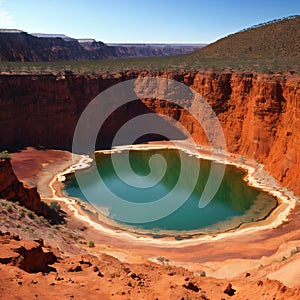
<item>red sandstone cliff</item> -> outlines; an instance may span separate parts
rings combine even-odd
[[[24,187],[24,184],[18,180],[12,168],[10,161],[6,159],[0,159],[0,197],[11,201],[18,202],[22,205],[38,214],[43,216],[48,217],[49,213],[49,209],[47,205],[43,202],[41,200],[36,187]]]
[[[149,74],[153,76],[167,76],[189,85],[203,96],[216,112],[224,131],[228,151],[232,152],[262,161],[270,172],[287,187],[291,188],[296,194],[300,195],[300,187],[297,183],[297,174],[300,170],[300,154],[298,147],[300,140],[300,117],[299,113],[300,89],[300,76],[264,75],[241,73],[220,73],[204,72],[190,73]],[[0,136],[0,143],[3,148],[9,148],[40,144],[50,148],[70,149],[74,130],[78,119],[85,106],[99,93],[105,89],[119,82],[140,76],[150,75],[146,73],[138,74],[131,71],[124,74],[112,75],[105,75],[95,78],[70,74],[58,77],[50,75],[46,76],[0,76],[0,100],[1,108],[0,117],[2,129]],[[121,109],[119,114],[112,116],[102,134],[104,140],[108,140],[120,125],[134,115],[153,111],[173,116],[190,130],[198,143],[202,143],[206,140],[198,126],[189,115],[178,107],[158,100],[144,100],[134,102]]]

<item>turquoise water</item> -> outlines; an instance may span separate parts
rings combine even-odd
[[[203,233],[219,232],[235,228],[244,223],[257,221],[265,218],[277,205],[276,199],[266,193],[248,186],[243,180],[244,172],[232,166],[226,166],[225,173],[222,183],[212,201],[203,208],[198,208],[199,200],[207,181],[211,166],[211,161],[199,159],[181,152],[185,159],[190,171],[196,164],[200,164],[200,170],[196,185],[187,201],[177,210],[162,219],[138,224],[124,223],[131,226],[135,230],[151,232],[166,231],[187,231]],[[131,150],[130,153],[126,150],[120,153],[108,154],[96,153],[97,168],[77,171],[77,175],[83,179],[85,189],[94,189],[98,184],[96,176],[98,171],[106,186],[116,195],[131,202],[140,203],[145,203],[158,200],[168,194],[176,186],[181,170],[179,150],[163,149],[165,150],[147,150],[139,151]],[[160,181],[153,186],[142,188],[131,186],[121,180],[114,170],[111,159],[111,155],[116,155],[120,162],[129,154],[130,164],[134,172],[143,178],[150,173],[149,160],[155,153],[163,156],[167,164],[166,172]],[[68,174],[64,190],[69,196],[87,200],[78,186],[74,174]],[[102,211],[103,207],[108,209],[107,217],[118,217],[118,208],[108,206],[109,199],[102,199],[101,192],[90,204]],[[188,173],[183,176],[184,180],[179,184],[182,191],[188,189],[190,176],[194,175]],[[121,177],[130,179],[131,174],[126,167],[121,165]],[[161,174],[160,169],[165,166],[158,162],[154,167],[154,178],[156,173],[158,178]],[[174,197],[181,197],[180,191]]]

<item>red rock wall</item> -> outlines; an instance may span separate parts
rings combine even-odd
[[[49,213],[49,209],[47,205],[43,202],[41,200],[36,187],[24,187],[23,183],[18,180],[12,168],[10,161],[5,159],[0,159],[0,197],[8,200],[16,202],[18,201],[20,204],[42,216],[48,217]]]
[[[300,93],[300,76],[266,75],[239,73],[226,73],[198,72],[200,73],[158,74],[186,83],[201,94],[214,109],[222,125],[226,139],[228,151],[232,152],[262,161],[273,176],[300,195],[300,187],[297,183],[297,174],[300,170],[300,152],[298,148],[300,141],[300,115],[299,111]],[[70,149],[74,130],[78,119],[85,106],[99,93],[108,87],[125,80],[146,75],[132,72],[115,76],[103,76],[99,78],[86,77],[69,74],[60,77],[50,76],[0,76],[0,102],[1,106],[0,117],[2,128],[0,135],[0,145],[4,148],[8,148],[40,144],[50,148]],[[203,143],[206,139],[198,125],[186,112],[173,105],[165,104],[161,101],[145,100],[141,103],[136,102],[124,108],[127,113],[125,117],[113,117],[104,134],[108,139],[117,126],[139,111],[144,113],[150,110],[160,113],[164,113],[176,118],[191,131],[197,143]]]
[[[246,74],[236,74],[199,74],[195,76],[192,87],[208,100],[218,116],[223,128],[226,139],[228,151],[240,154],[263,162],[267,170],[285,186],[291,188],[296,194],[300,195],[300,186],[297,182],[297,174],[300,170],[300,153],[299,149],[300,139],[300,76],[289,77]]]
[[[118,82],[118,80],[104,80],[100,81],[88,78],[72,76],[61,77],[49,76],[0,76],[0,96],[1,110],[0,114],[1,126],[6,130],[1,130],[0,139],[0,144],[4,148],[22,147],[27,145],[31,145],[35,146],[39,144],[51,148],[69,149],[72,143],[73,133],[79,116],[82,111],[88,102],[92,99],[101,91],[113,84]]]

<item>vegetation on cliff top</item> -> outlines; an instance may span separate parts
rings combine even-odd
[[[226,67],[243,70],[249,69],[266,72],[287,71],[299,72],[300,68],[300,16],[295,16],[284,19],[272,21],[265,24],[261,24],[244,30],[237,33],[221,39],[216,42],[209,45],[202,49],[202,51],[198,51],[191,55],[196,61],[213,60],[218,67]]]
[[[21,62],[0,62],[0,71],[3,73],[21,72],[25,73],[40,73],[45,74],[69,71],[80,74],[97,74],[107,72],[116,72],[132,70],[163,71],[170,71],[174,70],[178,71],[195,70],[213,70],[220,71],[224,70],[253,71],[266,73],[285,72],[300,73],[300,16],[292,16],[292,17],[281,19],[258,25],[223,38],[191,54],[168,57],[144,58],[118,59],[112,59],[97,61],[76,61],[44,63]]]
[[[6,150],[4,150],[0,152],[0,160],[3,159],[7,160],[11,160],[11,157],[8,151]]]

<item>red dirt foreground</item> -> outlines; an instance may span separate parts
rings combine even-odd
[[[167,265],[159,265],[152,263],[133,264],[123,263],[111,256],[105,254],[97,255],[86,254],[69,257],[64,257],[62,253],[53,254],[53,250],[49,245],[45,248],[42,241],[21,241],[18,236],[0,232],[0,291],[1,299],[226,299],[230,298],[235,299],[299,299],[299,290],[288,288],[278,281],[266,279],[258,280],[249,273],[244,274],[244,278],[232,281],[200,276],[183,268]],[[60,256],[57,260],[56,254]]]

